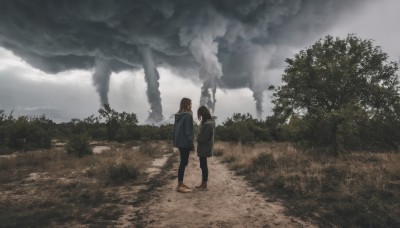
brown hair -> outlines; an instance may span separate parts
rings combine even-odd
[[[187,98],[182,98],[180,102],[180,108],[178,112],[179,113],[186,112],[190,112],[192,111],[190,107],[191,102],[192,103],[191,99]]]
[[[202,125],[203,124],[208,120],[212,119],[212,118],[211,114],[208,108],[204,106],[203,106],[199,107],[199,108],[197,112],[198,119],[201,120]]]

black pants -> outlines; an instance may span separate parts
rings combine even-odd
[[[180,154],[180,163],[178,171],[178,181],[183,181],[185,169],[188,164],[189,155],[190,151],[190,148],[179,148]]]
[[[199,157],[200,165],[200,167],[202,171],[202,180],[203,182],[207,182],[208,180],[208,172],[207,157]]]

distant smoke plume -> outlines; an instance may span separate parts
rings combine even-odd
[[[150,48],[147,46],[141,47],[143,65],[145,76],[145,80],[148,86],[147,91],[148,100],[150,104],[151,109],[147,121],[151,123],[158,122],[163,120],[161,100],[161,95],[159,89],[159,75],[155,64],[152,55]]]
[[[210,80],[207,81],[206,80],[201,88],[201,90],[200,105],[208,107],[213,113],[215,109],[216,98],[215,97],[216,90],[216,86],[214,82]]]
[[[99,93],[101,106],[102,105],[108,105],[109,103],[108,98],[109,86],[111,71],[109,64],[110,64],[108,60],[100,59],[101,58],[96,58],[95,65],[95,71],[93,75],[93,83],[95,87],[97,92]]]
[[[197,72],[203,83],[200,102],[215,111],[216,99],[216,89],[245,88],[252,90],[258,117],[262,116],[263,93],[272,81],[272,76],[267,73],[284,67],[284,59],[292,55],[290,50],[302,48],[310,41],[322,36],[324,32],[339,17],[344,10],[352,10],[365,0],[348,1],[344,0],[283,0],[279,1],[261,0],[212,0],[200,1],[178,0],[154,0],[142,1],[120,0],[84,0],[80,1],[60,0],[44,0],[40,1],[26,0],[2,0],[0,10],[0,45],[12,51],[33,66],[46,72],[54,73],[74,69],[94,69],[93,82],[101,98],[101,103],[108,103],[107,93],[111,72],[144,69],[148,88],[147,93],[150,106],[149,121],[158,121],[163,118],[159,88],[159,77],[156,66],[169,68],[180,76],[194,78],[186,72]]]
[[[218,43],[216,39],[221,37],[225,34],[227,25],[224,18],[211,8],[207,8],[204,10],[199,12],[196,18],[199,22],[195,26],[185,27],[180,31],[180,36],[181,44],[188,45],[193,56],[199,65],[199,76],[204,82],[201,93],[200,105],[205,105],[214,111],[215,107],[215,94],[216,82],[219,81],[223,74],[222,70],[222,66],[218,59]],[[213,92],[212,96],[208,90],[209,89]]]

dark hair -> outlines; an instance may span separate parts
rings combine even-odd
[[[203,124],[208,120],[212,119],[212,118],[211,114],[208,108],[204,106],[203,106],[199,107],[199,108],[197,112],[198,119],[201,120],[202,125]]]
[[[178,112],[178,113],[187,112],[191,112],[191,108],[189,107],[191,103],[191,99],[187,98],[182,98],[180,102],[180,108]]]

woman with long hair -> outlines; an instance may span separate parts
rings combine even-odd
[[[201,106],[197,112],[198,119],[201,121],[199,133],[197,137],[197,152],[199,159],[200,163],[200,167],[202,171],[202,181],[200,185],[195,188],[206,192],[208,189],[207,185],[208,177],[208,171],[207,158],[212,156],[213,150],[214,137],[215,125],[215,117],[212,117],[210,112],[205,106]]]
[[[188,98],[182,98],[180,104],[179,112],[175,114],[174,133],[173,143],[174,147],[179,148],[180,154],[180,163],[178,171],[178,184],[177,191],[184,193],[193,191],[187,186],[183,182],[185,170],[186,166],[188,165],[189,153],[194,150],[194,135],[193,128],[192,105],[192,101]]]

